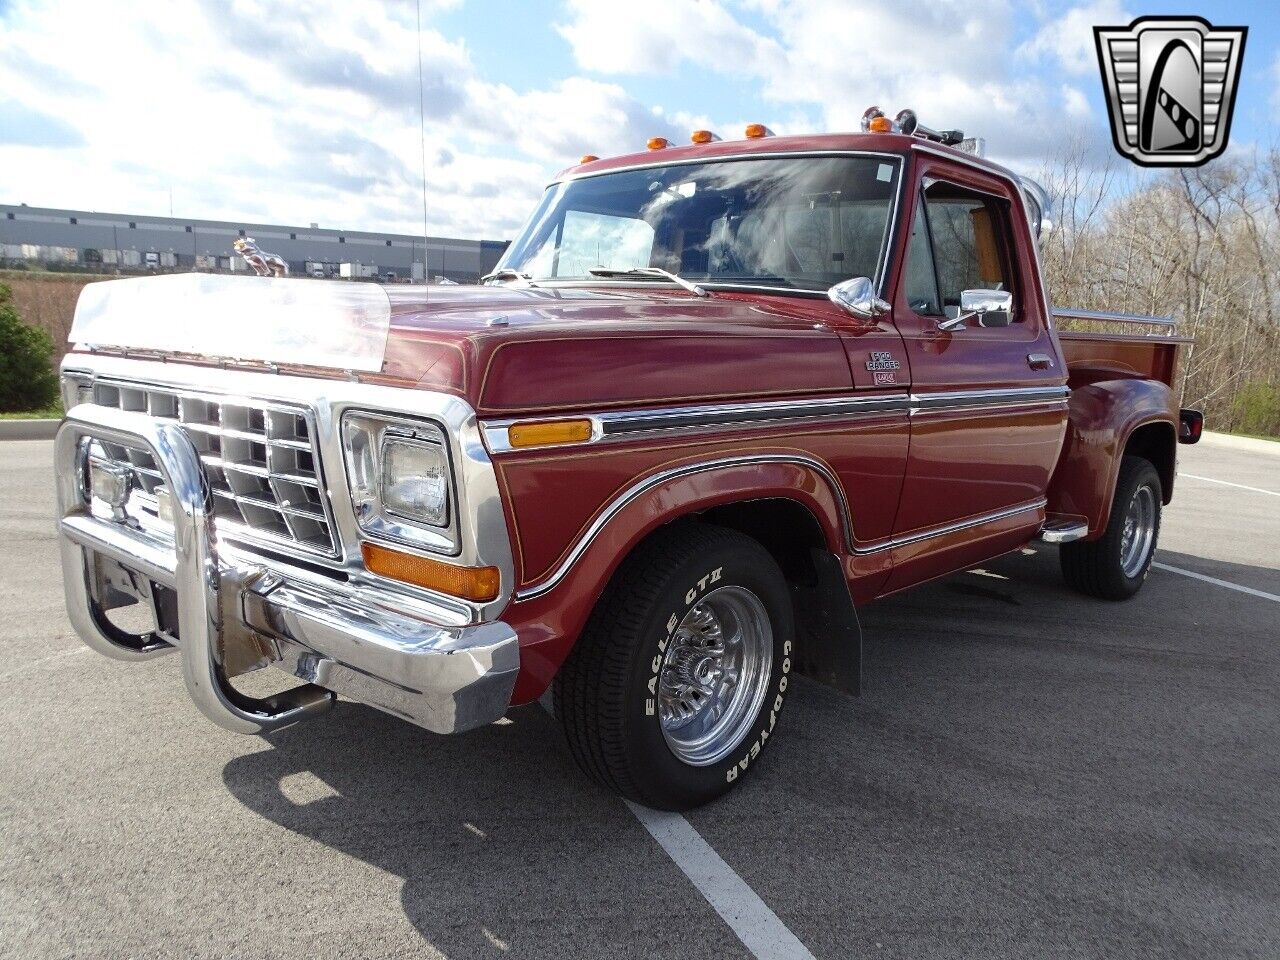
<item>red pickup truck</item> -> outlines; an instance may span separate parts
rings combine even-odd
[[[561,174],[484,285],[435,288],[193,275],[95,283],[82,294],[63,371],[67,416],[56,443],[61,546],[70,621],[89,646],[128,661],[178,651],[189,695],[213,722],[243,733],[271,730],[321,712],[339,693],[441,733],[497,721],[509,707],[548,697],[576,758],[591,777],[644,805],[680,809],[710,801],[750,772],[773,735],[796,671],[856,693],[862,677],[857,607],[1042,539],[1059,545],[1067,584],[1111,601],[1132,596],[1146,577],[1174,482],[1176,442],[1198,439],[1201,419],[1174,401],[1177,336],[1061,333],[1043,289],[1036,251],[1044,194],[1007,170],[956,147],[957,136],[873,117],[866,133],[777,138],[755,124],[735,143],[699,133],[688,147],[655,140],[643,154],[585,161]],[[248,693],[241,675],[272,665],[304,682],[270,697]],[[141,603],[151,627],[128,626],[119,609]],[[1160,321],[1076,312],[1084,320]]]

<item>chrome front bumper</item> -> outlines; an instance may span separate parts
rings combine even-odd
[[[506,712],[520,665],[515,632],[501,621],[460,627],[436,625],[405,611],[395,594],[310,574],[217,544],[209,494],[198,454],[181,428],[143,414],[85,404],[70,410],[55,443],[61,557],[69,619],[78,634],[90,648],[116,659],[139,660],[178,650],[187,691],[199,709],[213,722],[235,732],[258,733],[292,724],[329,708],[336,692],[440,733],[459,732],[494,721]],[[173,506],[173,542],[155,537],[135,523],[94,515],[86,498],[86,440],[92,438],[149,450],[162,472]],[[152,602],[158,630],[137,636],[120,631],[106,619],[102,584],[111,581],[115,590]],[[232,688],[228,677],[269,662],[306,682],[283,693],[260,699],[249,698]]]

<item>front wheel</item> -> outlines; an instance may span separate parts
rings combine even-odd
[[[652,807],[677,810],[693,808],[721,795],[752,769],[774,731],[788,688],[793,661],[793,619],[787,583],[772,556],[755,540],[737,531],[697,523],[681,523],[659,532],[623,561],[553,685],[554,704],[575,759],[589,776],[626,797]]]
[[[1161,522],[1162,486],[1158,472],[1147,459],[1126,455],[1122,460],[1108,524],[1103,536],[1094,541],[1064,544],[1060,549],[1061,566],[1067,584],[1079,592],[1109,600],[1124,600],[1136,594],[1147,577],[1155,552]]]

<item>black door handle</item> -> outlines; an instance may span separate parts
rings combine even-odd
[[[1044,353],[1031,353],[1027,355],[1027,362],[1030,367],[1037,370],[1051,369],[1054,365],[1054,359],[1050,354]]]

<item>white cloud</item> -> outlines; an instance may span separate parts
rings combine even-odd
[[[960,129],[986,138],[1009,162],[1039,157],[1062,123],[1062,107],[1054,87],[1006,56],[1016,46],[1013,0],[906,0],[892,5],[876,0],[705,0],[696,3],[651,0],[646,17],[629,20],[625,31],[599,10],[608,8],[576,0],[569,6],[574,19],[560,27],[580,65],[600,71],[664,74],[687,60],[730,78],[748,76],[758,81],[764,97],[782,109],[821,116],[816,130],[856,130],[865,107],[875,103],[891,114],[909,106],[929,126]],[[747,26],[747,11],[765,21],[764,33]]]
[[[779,55],[777,44],[742,25],[719,0],[646,0],[643,12],[622,14],[617,4],[596,0],[568,0],[571,22],[556,27],[572,47],[576,62],[586,70],[612,74],[668,73],[687,60],[712,63],[737,76],[755,74],[762,60]]]
[[[1098,72],[1098,63],[1093,30],[1093,26],[1127,25],[1135,16],[1124,10],[1119,0],[1094,0],[1091,2],[1070,8],[1065,14],[1044,24],[1034,37],[1017,50],[1019,59],[1032,61],[1049,58],[1069,73],[1080,75]]]
[[[9,7],[0,36],[0,116],[22,120],[0,137],[0,162],[7,202],[156,213],[167,212],[170,188],[178,215],[418,232],[422,229],[417,52],[412,5],[363,5],[358,17],[340,0],[273,4],[270,17],[251,6],[171,0],[162,11],[60,0]],[[623,152],[670,127],[618,85],[575,76],[522,92],[479,76],[463,44],[442,36],[429,22],[441,3],[424,3],[423,46],[429,230],[467,237],[509,237],[522,222],[550,176],[585,152]]]
[[[1092,110],[1084,93],[1078,88],[1068,84],[1064,84],[1061,89],[1064,109],[1070,117],[1078,119],[1086,118],[1092,114]]]

